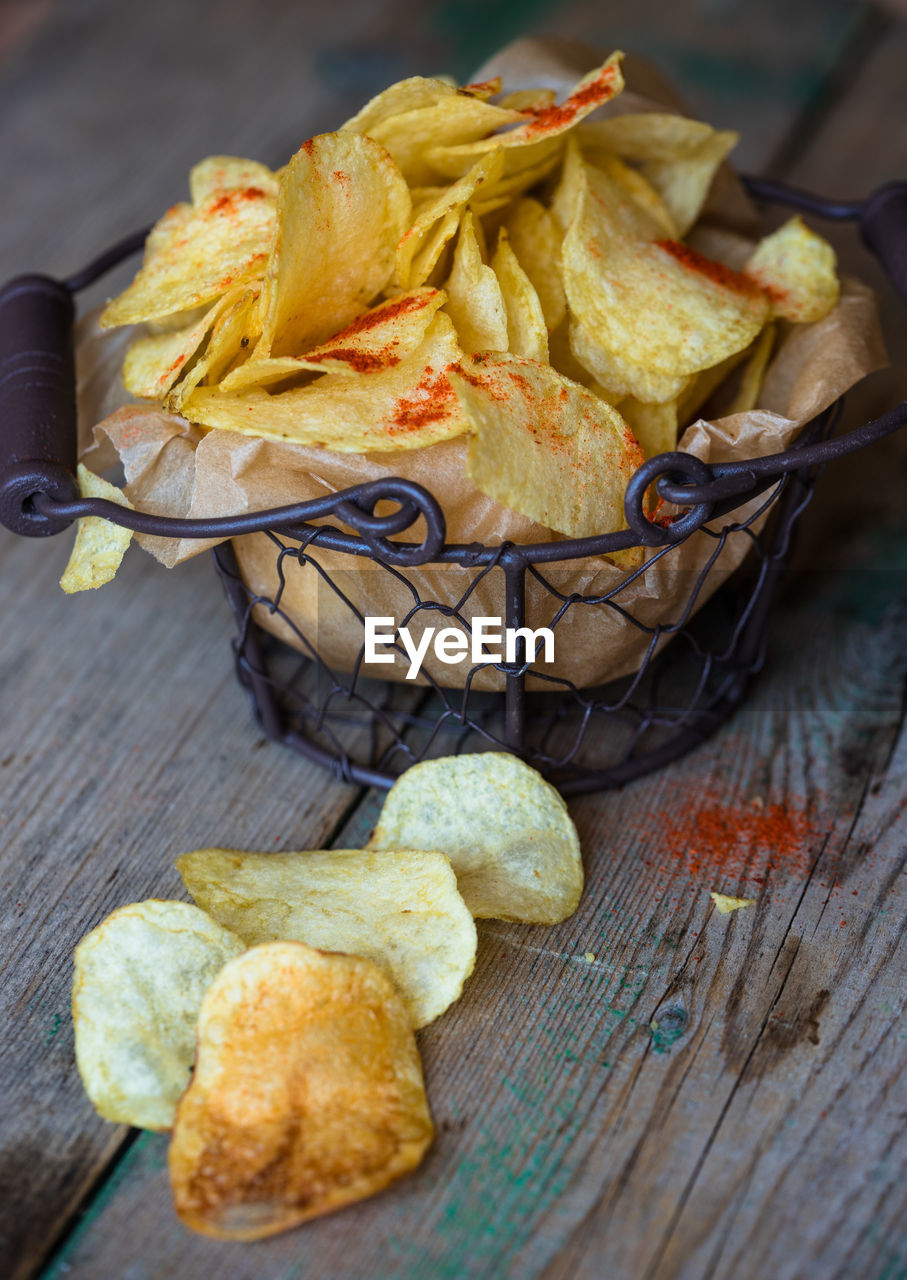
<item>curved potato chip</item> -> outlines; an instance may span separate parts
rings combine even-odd
[[[520,265],[532,283],[538,296],[547,328],[555,330],[563,319],[566,311],[566,299],[558,265],[561,247],[561,239],[551,214],[539,201],[531,197],[521,197],[508,214],[504,224],[507,230],[512,248]]]
[[[238,189],[259,188],[269,196],[276,197],[279,189],[279,177],[266,166],[253,160],[227,156],[210,156],[195,164],[190,171],[189,184],[193,203],[198,206],[212,195]]]
[[[219,314],[201,356],[195,360],[165,400],[166,407],[172,412],[181,413],[183,404],[195,387],[203,383],[221,385],[229,371],[237,365],[242,368],[247,357],[261,333],[261,318],[260,289],[252,287],[239,291],[239,297],[232,296],[231,304]]]
[[[324,374],[308,386],[271,393],[258,386],[232,393],[213,387],[197,387],[183,403],[182,414],[192,422],[260,437],[328,447],[339,452],[382,452],[418,448],[465,433],[470,426],[448,375],[462,355],[450,318],[441,310],[434,316],[422,346],[397,365],[357,379],[343,374]]]
[[[472,92],[462,91],[440,81],[409,80],[387,89],[344,126],[344,130],[372,137],[388,150],[411,186],[425,185],[437,179],[438,170],[426,157],[430,147],[439,145],[454,146],[472,143],[507,125],[517,123],[525,118],[522,112],[493,105]]]
[[[374,1194],[419,1165],[434,1135],[409,1016],[388,978],[368,960],[337,954],[325,954],[291,941],[254,947],[224,967],[206,994],[199,1014],[197,1059],[193,1078],[178,1107],[168,1160],[174,1204],[180,1219],[197,1232],[223,1239],[254,1241]]]
[[[107,306],[98,321],[102,328],[159,319],[214,301],[232,287],[263,276],[275,229],[275,198],[258,187],[213,192],[197,206],[176,206],[166,213],[149,236],[145,261],[130,286]]]
[[[663,373],[646,366],[628,361],[604,346],[599,338],[581,323],[572,318],[568,322],[569,347],[576,361],[592,377],[607,399],[615,404],[630,395],[645,403],[665,403],[676,398],[684,392],[691,380],[689,375]]]
[[[195,1023],[205,990],[224,964],[245,950],[243,941],[189,903],[154,899],[119,908],[80,941],[75,953],[75,975],[72,998],[77,1066],[88,1096],[99,1113],[108,1120],[163,1131],[172,1125],[175,1105],[188,1084],[195,1052]]]
[[[453,321],[461,348],[468,353],[487,350],[506,351],[508,342],[507,312],[499,280],[493,268],[483,263],[482,255],[476,235],[476,226],[472,213],[468,211],[463,216],[453,262],[453,267],[445,286],[447,297],[446,310]]]
[[[678,435],[678,402],[676,398],[663,403],[647,403],[639,401],[632,396],[620,401],[618,411],[633,432],[647,459],[662,453],[676,450]]]
[[[717,131],[707,124],[669,113],[652,112],[626,115],[583,124],[578,131],[583,148],[602,148],[642,164],[642,174],[659,193],[669,211],[675,226],[672,237],[683,236],[696,220],[705,200],[718,167],[738,141],[738,135],[730,131]]]
[[[391,279],[396,246],[411,217],[411,199],[403,176],[384,148],[370,138],[339,132],[321,135],[304,144],[282,172],[277,203],[277,233],[266,279],[263,333],[255,357],[300,355],[339,331],[367,307]]]
[[[762,240],[744,267],[744,274],[755,281],[770,297],[774,314],[797,323],[808,323],[820,320],[832,310],[838,299],[840,288],[836,270],[836,255],[830,244],[811,229],[798,216],[792,218],[776,231]]]
[[[757,407],[766,369],[773,350],[776,328],[775,324],[768,324],[753,345],[741,374],[740,381],[737,391],[724,413],[731,415],[738,413],[748,413]]]
[[[544,525],[572,537],[594,536],[626,527],[623,506],[624,493],[628,479],[643,460],[642,451],[620,414],[591,391],[561,376],[551,366],[507,354],[475,356],[450,375],[473,428],[466,465],[471,481],[490,497]]]
[[[644,378],[631,376],[636,372],[676,379],[712,365],[750,344],[768,316],[768,298],[752,280],[700,255],[682,243],[652,234],[651,219],[603,174],[586,168],[576,213],[565,236],[562,254],[565,289],[570,309],[585,332],[583,336],[602,350],[604,364],[612,359],[628,373],[626,391],[640,399],[649,399]],[[612,383],[595,367],[594,374],[610,391]],[[574,342],[574,350],[582,363],[586,362]]]
[[[583,872],[577,833],[561,795],[534,770],[513,755],[492,752],[422,761],[405,772],[389,791],[369,847],[374,849],[431,848],[442,843],[455,871],[460,892],[474,916],[499,918],[526,923],[556,924],[571,915],[578,905],[583,885]]]
[[[318,948],[361,956],[374,962],[390,976],[402,996],[415,1028],[431,1022],[458,998],[475,962],[476,938],[474,922],[460,894],[448,858],[437,852],[335,850],[294,853],[243,853],[219,849],[205,849],[182,855],[175,863],[187,889],[197,904],[250,945],[277,940],[299,941]]]
[[[163,399],[186,372],[208,335],[225,311],[232,307],[244,291],[242,286],[225,293],[209,307],[204,309],[201,316],[180,328],[139,338],[130,346],[123,363],[122,375],[124,386],[130,394],[139,398]]]
[[[544,363],[548,362],[548,335],[538,295],[511,248],[506,230],[501,227],[496,251],[491,265],[498,280],[506,311],[507,349],[517,355]]]
[[[69,594],[100,587],[113,579],[133,536],[132,531],[100,517],[86,517],[78,520],[75,543],[59,584],[63,591]],[[103,498],[130,509],[132,505],[119,488],[98,476],[80,463],[77,468],[77,478],[82,498]]]
[[[549,104],[529,109],[531,119],[508,130],[474,142],[458,145],[437,144],[429,147],[426,154],[429,163],[445,176],[456,177],[462,174],[484,154],[498,150],[507,151],[509,164],[519,168],[538,163],[553,150],[560,151],[561,136],[593,111],[619,94],[624,86],[620,65],[622,54],[616,51],[599,67],[591,71],[578,82],[562,104]]]
[[[660,228],[662,232],[670,238],[676,238],[678,233],[673,217],[659,193],[643,174],[627,165],[617,156],[606,154],[583,153],[594,167],[602,172],[628,195]]]
[[[499,155],[485,156],[459,181],[444,189],[420,210],[412,225],[400,239],[396,252],[396,280],[403,289],[412,289],[422,284],[428,279],[438,262],[445,247],[457,231],[464,210],[476,191],[489,184],[500,174],[504,162]]]
[[[324,343],[299,357],[288,356],[248,360],[219,383],[224,392],[254,385],[262,386],[304,372],[334,372],[352,375],[374,373],[398,364],[417,349],[424,340],[432,319],[445,300],[445,293],[434,289],[420,289],[385,300],[359,316],[347,327]]]

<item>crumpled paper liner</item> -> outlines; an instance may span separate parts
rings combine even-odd
[[[463,438],[411,452],[359,455],[257,439],[221,430],[205,431],[147,404],[118,408],[85,435],[83,458],[94,470],[118,457],[125,472],[127,496],[140,511],[195,518],[244,513],[304,501],[379,477],[400,476],[426,486],[442,504],[449,543],[549,542],[561,536],[498,504],[471,486],[464,469],[466,444]],[[826,409],[857,381],[886,362],[872,291],[859,282],[845,279],[839,304],[827,318],[810,326],[786,326],[766,376],[757,411],[691,424],[677,447],[711,463],[762,456],[786,448],[804,424]],[[700,531],[662,557],[648,551],[645,571],[633,577],[604,557],[590,557],[540,568],[559,593],[602,596],[627,582],[614,601],[646,627],[673,622],[682,613],[696,578],[715,551],[715,539]],[[363,640],[362,623],[312,566],[301,566],[287,556],[279,613],[256,607],[258,623],[305,653],[310,643],[329,666],[347,672],[357,664]],[[360,614],[404,619],[414,606],[414,596],[450,609],[458,603],[481,571],[437,564],[391,572],[369,559],[320,550],[313,544],[308,550]],[[609,605],[573,604],[555,628],[555,661],[535,663],[536,670],[589,688],[637,669],[652,639]],[[543,83],[565,92],[593,62],[545,41],[519,41],[482,69],[482,79],[503,70],[507,87]],[[119,331],[111,335],[84,334],[79,350],[82,423],[98,422],[98,405],[108,412],[122,394],[111,377],[124,352],[125,338]],[[265,533],[233,540],[241,571],[251,591],[273,600],[279,584],[275,546]],[[714,185],[703,217],[717,227],[753,231],[753,208],[729,169]],[[499,568],[482,576],[458,611],[466,626],[474,616],[504,618],[504,577]],[[698,596],[698,608],[739,565],[752,543],[745,533],[729,537]],[[164,565],[173,566],[216,544],[214,540],[138,538]],[[526,574],[526,623],[534,628],[550,624],[562,602]],[[471,664],[467,659],[456,665],[444,665],[429,652],[422,669],[443,685],[461,687]],[[604,110],[665,110],[664,102],[626,91]],[[408,624],[416,641],[424,628],[456,625],[437,608],[420,611]],[[410,663],[400,656],[394,664],[366,668],[374,676],[402,680]],[[503,674],[486,668],[473,683],[476,688],[503,688]],[[744,521],[766,502],[764,494],[734,510],[733,520]],[[418,526],[404,539],[418,540]]]

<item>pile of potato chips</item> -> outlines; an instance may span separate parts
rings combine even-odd
[[[391,789],[368,849],[252,854],[205,848],[176,860],[185,885],[197,904],[152,900],[119,908],[83,939],[76,950],[73,1007],[77,1065],[90,1100],[106,1120],[173,1132],[168,1163],[175,1206],[186,1225],[218,1238],[251,1240],[278,1232],[376,1192],[419,1164],[434,1135],[413,1030],[434,1020],[459,997],[474,965],[477,943],[474,916],[555,925],[578,906],[584,879],[577,835],[560,794],[529,766],[507,754],[489,753],[428,761],[411,769]]]
[[[133,395],[157,400],[200,426],[351,452],[406,451],[467,434],[469,478],[489,496],[555,531],[576,537],[624,528],[623,493],[641,458],[675,447],[679,431],[736,365],[746,362],[727,412],[753,408],[779,323],[817,321],[834,306],[838,293],[834,253],[796,217],[755,247],[706,239],[712,258],[684,241],[694,228],[718,168],[737,137],[675,114],[592,114],[623,90],[620,53],[583,78],[562,104],[546,89],[501,95],[498,80],[457,89],[447,81],[414,77],[387,88],[336,132],[312,138],[277,174],[256,162],[225,157],[204,159],[190,174],[191,201],[169,209],[148,238],[144,264],[130,287],[106,307],[101,325],[144,324],[125,361],[124,380]]]

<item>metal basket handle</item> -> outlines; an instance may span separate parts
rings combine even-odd
[[[445,544],[445,521],[437,500],[419,485],[395,477],[362,485],[311,502],[239,516],[202,520],[182,520],[132,511],[105,500],[80,498],[75,478],[77,444],[73,295],[144,244],[147,228],[112,247],[74,277],[62,282],[40,275],[17,276],[0,291],[0,522],[20,536],[44,536],[59,533],[76,519],[96,514],[143,533],[166,537],[226,538],[269,528],[310,537],[312,520],[334,516],[357,532],[359,539],[333,529],[319,530],[321,544],[361,554],[369,549],[392,564],[413,565],[437,559]],[[797,447],[759,459],[693,467],[691,456],[674,451],[648,460],[630,480],[625,503],[629,532],[556,544],[560,556],[607,554],[633,540],[652,547],[680,540],[712,516],[716,507],[745,499],[788,472],[818,465],[863,447],[907,424],[907,401],[884,416],[835,439]],[[858,221],[865,240],[907,303],[907,181],[888,184],[864,202],[830,202],[784,184],[747,177],[752,195],[828,218]],[[667,528],[650,519],[643,497],[652,482],[663,499],[691,509]],[[411,527],[422,516],[426,530],[421,543],[390,542],[390,537]],[[529,558],[550,558],[551,545],[520,549]],[[393,500],[399,508],[386,516],[375,514],[381,500]],[[494,549],[456,548],[475,559]]]

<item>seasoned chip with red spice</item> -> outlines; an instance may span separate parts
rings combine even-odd
[[[216,387],[199,387],[186,399],[182,410],[185,416],[202,425],[238,431],[253,436],[328,447],[339,452],[374,452],[407,450],[449,439],[469,431],[469,422],[449,378],[462,354],[450,318],[439,310],[430,323],[423,343],[407,359],[356,378],[340,373],[324,374],[309,385],[273,393],[257,385],[231,394]]]
[[[611,532],[625,527],[623,497],[628,478],[644,459],[639,444],[617,411],[590,391],[559,374],[547,364],[503,353],[464,359],[459,372],[451,376],[474,433],[470,441],[468,463],[470,478],[483,492],[544,525],[575,538]]]

